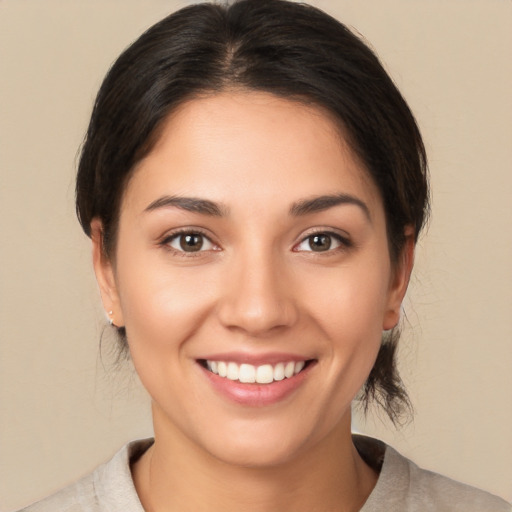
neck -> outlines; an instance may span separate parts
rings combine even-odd
[[[226,463],[207,453],[180,432],[157,428],[159,422],[155,422],[155,443],[132,467],[134,482],[142,504],[147,512],[163,512],[186,511],[203,512],[220,511],[271,512],[278,511],[309,512],[317,510],[359,511],[377,481],[377,476],[361,459],[352,442],[350,428],[350,415],[323,440],[292,459],[277,465],[261,467],[246,467]]]

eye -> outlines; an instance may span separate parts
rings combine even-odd
[[[203,234],[199,232],[181,232],[173,235],[164,240],[164,244],[168,245],[175,250],[181,252],[186,252],[190,253],[203,251],[214,250],[216,246]]]
[[[349,241],[337,234],[333,233],[319,232],[320,233],[315,233],[307,237],[294,248],[295,251],[325,252],[336,249],[343,246],[349,247],[350,245]]]

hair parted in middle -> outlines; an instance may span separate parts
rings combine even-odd
[[[317,8],[284,0],[241,0],[228,5],[205,3],[185,7],[155,24],[121,54],[108,73],[98,93],[79,161],[76,188],[76,205],[78,217],[86,235],[91,236],[91,222],[95,217],[101,219],[103,232],[103,251],[107,257],[115,259],[116,236],[123,193],[137,163],[149,153],[158,139],[163,124],[180,105],[195,98],[232,90],[260,91],[323,109],[338,125],[341,133],[360,160],[381,194],[385,212],[391,262],[396,263],[405,244],[405,227],[412,226],[416,240],[429,213],[427,160],[420,132],[409,107],[372,50],[345,26]],[[399,423],[403,411],[410,409],[410,403],[396,368],[396,352],[399,334],[396,328],[385,334],[377,359],[362,391],[361,398],[365,410],[372,400],[382,406],[394,423]],[[120,327],[121,345],[126,348],[126,332]]]

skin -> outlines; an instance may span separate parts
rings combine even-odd
[[[412,266],[414,244],[411,230],[406,230],[407,242],[396,266],[390,261],[384,212],[379,192],[329,116],[323,111],[263,93],[231,92],[195,99],[181,106],[166,122],[157,145],[136,168],[123,196],[115,257],[110,259],[101,252],[101,221],[92,222],[94,265],[105,309],[112,312],[113,324],[126,327],[130,350],[138,374],[152,398],[155,443],[132,468],[135,485],[146,511],[196,510],[293,511],[359,510],[376,483],[377,475],[361,460],[350,439],[350,404],[370,372],[379,349],[382,332],[396,325]],[[279,402],[257,408],[233,402],[213,388],[197,360],[207,355],[230,352],[255,355],[286,352],[314,361],[300,386]],[[219,215],[192,211],[174,204],[162,206],[162,197],[198,198],[216,203]],[[202,250],[193,253],[182,251],[176,230],[204,233]],[[316,197],[341,195],[355,200],[306,212],[297,207]],[[331,232],[329,250],[315,251],[311,236]]]

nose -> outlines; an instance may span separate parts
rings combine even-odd
[[[291,279],[287,277],[290,273],[278,262],[278,258],[270,255],[253,254],[252,257],[242,257],[236,261],[232,261],[229,267],[229,279],[218,308],[218,317],[223,325],[232,330],[240,330],[251,336],[261,337],[292,326],[298,321],[298,309],[293,294]]]

